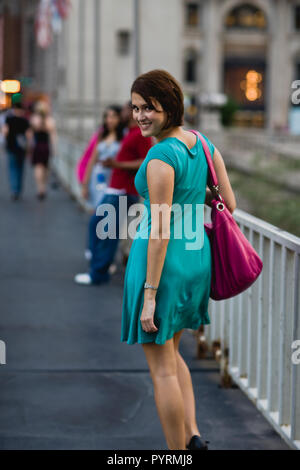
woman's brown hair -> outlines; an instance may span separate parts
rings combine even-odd
[[[163,109],[167,114],[167,120],[163,128],[165,130],[177,126],[181,126],[183,123],[184,107],[184,100],[183,93],[179,84],[175,78],[168,72],[164,70],[156,69],[140,75],[136,78],[131,88],[131,93],[136,93],[143,97],[147,104],[152,106],[158,112],[153,103],[152,98],[158,101],[161,105]]]

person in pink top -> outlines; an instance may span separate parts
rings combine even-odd
[[[89,273],[81,273],[76,275],[74,279],[76,283],[87,285],[94,284],[101,284],[110,280],[109,268],[113,261],[118,246],[120,229],[119,212],[120,208],[119,204],[120,200],[120,196],[126,196],[127,208],[127,212],[131,205],[137,203],[139,199],[134,183],[135,174],[145,158],[149,149],[152,145],[152,139],[149,137],[143,137],[139,127],[136,122],[132,117],[132,110],[130,102],[125,104],[122,110],[122,118],[126,124],[127,130],[121,142],[120,150],[114,159],[108,159],[103,162],[104,167],[113,168],[109,186],[106,190],[103,198],[95,213],[91,218],[89,224],[89,247],[91,254]],[[115,208],[116,215],[115,219],[116,225],[113,229],[116,233],[116,237],[99,238],[97,234],[97,226],[104,217],[104,215],[97,215],[101,210],[101,205],[110,204]]]

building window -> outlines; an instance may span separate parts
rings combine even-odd
[[[262,29],[260,30],[266,29],[267,23],[266,18],[264,12],[260,9],[252,5],[246,4],[235,8],[230,11],[226,18],[226,29],[230,29],[241,28],[250,30],[253,29],[257,30]]]
[[[295,26],[295,30],[297,31],[300,31],[300,5],[296,5],[298,6],[295,6],[294,14],[295,24],[294,22]]]
[[[197,79],[197,53],[194,51],[188,51],[188,52],[185,59],[185,72],[184,77],[186,82],[192,83],[196,83]]]
[[[240,59],[235,58],[225,60],[224,75],[224,93],[229,96],[237,102],[241,110],[264,111],[265,103],[265,62],[254,59]]]
[[[200,25],[200,7],[199,3],[195,2],[188,2],[186,5],[186,25],[189,27],[199,27]]]
[[[130,32],[128,31],[118,31],[117,34],[117,50],[119,55],[125,56],[129,54],[130,50]]]
[[[184,116],[189,125],[197,125],[198,109],[196,96],[193,94],[185,94],[185,101]]]

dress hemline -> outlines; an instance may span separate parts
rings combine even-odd
[[[172,335],[167,338],[166,338],[164,342],[161,342],[154,340],[155,341],[151,340],[148,341],[144,340],[142,341],[138,340],[134,341],[126,339],[121,339],[120,343],[121,342],[126,342],[126,344],[131,345],[136,344],[153,343],[161,345],[165,344],[169,339],[173,338],[174,334],[183,329],[189,329],[196,330],[202,325],[208,325],[212,323],[209,321],[201,320],[201,321],[197,326],[193,327],[187,326],[183,326],[178,329],[172,333]]]

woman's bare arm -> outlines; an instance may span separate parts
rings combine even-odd
[[[215,147],[213,158],[213,163],[215,171],[217,176],[219,187],[219,192],[224,200],[227,207],[232,214],[236,207],[236,201],[227,172],[225,164],[222,156],[218,149]],[[211,190],[207,187],[206,192],[205,203],[211,207],[211,201],[213,197]]]
[[[148,244],[147,263],[147,272],[146,281],[154,286],[158,286],[159,284],[164,263],[170,236],[170,221],[174,187],[174,170],[169,164],[157,159],[152,159],[147,166],[147,179],[149,191],[151,214],[151,231]],[[150,298],[155,298],[157,292],[152,289],[145,289],[145,299]]]

